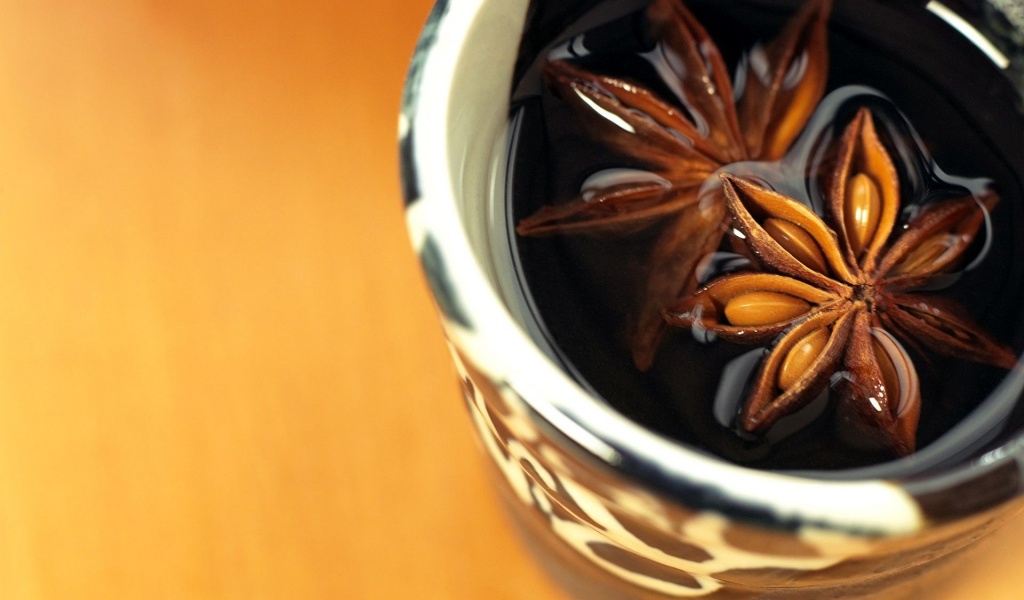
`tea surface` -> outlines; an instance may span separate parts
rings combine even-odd
[[[894,239],[923,208],[958,197],[996,193],[1000,199],[985,219],[961,266],[933,292],[961,305],[982,328],[1018,354],[1024,337],[1024,262],[1020,245],[1024,227],[1020,165],[1024,165],[1024,124],[1019,111],[1020,100],[995,66],[949,27],[919,10],[914,16],[870,2],[836,2],[829,18],[827,36],[828,74],[822,99],[780,160],[725,162],[720,170],[763,184],[824,214],[826,199],[819,182],[834,147],[857,112],[867,108],[898,174],[901,202]],[[770,343],[751,346],[684,329],[671,329],[661,338],[649,369],[637,369],[631,322],[651,276],[651,256],[672,219],[672,213],[624,230],[513,237],[520,274],[544,333],[569,372],[622,413],[657,432],[737,463],[760,468],[794,470],[855,468],[893,460],[892,452],[845,426],[834,402],[835,386],[829,386],[798,413],[764,433],[752,434],[736,424],[738,415]],[[575,69],[632,82],[666,102],[679,104],[679,94],[663,78],[664,65],[651,58],[657,45],[644,3],[608,2],[593,9],[536,5],[522,50],[512,106],[512,148],[508,201],[512,224],[521,223],[547,206],[560,206],[603,187],[657,181],[647,162],[614,149],[596,137],[544,72],[549,58],[563,59]],[[1003,367],[938,355],[905,343],[920,382],[920,419],[916,432],[917,448],[932,445],[983,402],[1007,373]],[[690,2],[686,5],[717,45],[731,75],[758,60],[757,47],[776,36],[793,14],[792,2]],[[755,268],[738,243],[736,228],[728,227],[720,243],[700,256],[691,287],[699,287],[726,273]],[[1007,432],[1019,426],[1022,415],[1015,409],[1004,426]],[[949,444],[951,458],[967,443]],[[973,74],[965,87],[963,73]]]

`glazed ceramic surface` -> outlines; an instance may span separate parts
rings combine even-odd
[[[899,597],[910,594],[944,572],[934,567],[959,554],[1020,508],[1022,443],[1019,438],[950,470],[902,478],[831,480],[798,477],[744,469],[698,453],[637,426],[582,389],[549,358],[516,308],[516,291],[510,287],[493,200],[506,154],[504,142],[513,64],[526,17],[526,1],[442,0],[435,6],[410,69],[400,125],[400,146],[408,224],[460,375],[468,411],[500,489],[528,543],[556,579],[582,598],[674,597],[741,598]],[[1017,368],[996,393],[1019,397],[1024,381],[1024,371]]]

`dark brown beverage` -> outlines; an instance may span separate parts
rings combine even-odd
[[[783,470],[839,470],[875,465],[929,447],[953,461],[998,443],[1000,434],[1016,431],[1024,418],[1021,408],[1006,409],[993,427],[971,429],[976,439],[956,439],[956,427],[992,395],[1024,345],[1024,126],[1020,95],[999,64],[919,3],[818,2],[813,14],[801,2],[688,0],[682,14],[665,2],[539,3],[532,10],[519,60],[512,102],[508,208],[522,235],[510,234],[519,275],[538,324],[566,370],[623,414],[668,437],[742,465]],[[885,182],[859,190],[841,167],[868,172],[877,161],[891,163],[899,198],[893,224],[871,250],[844,241],[850,267],[863,275],[838,275],[836,262],[821,267],[823,288],[836,285],[836,306],[863,306],[861,321],[891,328],[899,356],[907,356],[919,395],[909,446],[888,443],[864,430],[839,401],[858,374],[853,365],[856,311],[836,315],[824,325],[835,359],[808,384],[797,408],[771,417],[769,425],[743,425],[756,387],[764,383],[767,358],[803,317],[756,342],[714,333],[693,319],[672,321],[674,306],[700,306],[685,299],[733,273],[779,273],[737,220],[737,210],[749,215],[755,231],[771,231],[772,209],[742,207],[748,183],[806,207],[833,229],[844,229],[831,204],[838,188],[854,199],[885,196]],[[698,145],[726,127],[687,101],[694,96],[665,73],[686,73],[689,64],[665,48],[666,24],[690,15],[718,50],[736,99],[735,122],[766,130],[752,144],[738,126],[745,147],[709,146],[700,156],[715,164],[688,195],[656,191],[686,180],[685,168],[666,167],[665,149],[646,150],[628,140],[647,125],[617,108],[627,94],[637,104],[661,102],[692,122]],[[788,47],[794,49],[782,73],[784,89],[796,90],[786,106],[762,120],[741,98]],[[967,208],[949,218],[948,228],[922,237],[882,268],[903,234],[922,227],[922,218],[959,203]],[[946,235],[960,239],[956,264],[928,270],[947,250],[928,252],[927,243]],[[641,216],[594,212],[585,204],[595,198],[612,203],[640,198]],[[811,77],[825,55],[828,67],[812,103],[800,94],[800,77]],[[936,320],[937,306],[961,308],[967,333]],[[892,387],[907,387],[906,374],[896,377],[885,357],[867,359]],[[594,135],[595,113],[619,127],[613,139]],[[679,217],[696,205],[707,213],[707,229]],[[936,329],[966,349],[947,352],[929,334]],[[649,304],[652,293],[664,294],[667,285],[673,298]],[[785,121],[801,109],[798,126]],[[783,385],[767,405],[786,394]],[[928,277],[911,278],[915,267]]]

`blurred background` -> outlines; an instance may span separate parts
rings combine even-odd
[[[0,599],[372,598],[561,599],[509,529],[474,443],[434,311],[404,231],[397,172],[396,123],[404,72],[431,3],[427,0],[89,0],[6,0],[0,4]],[[935,598],[1016,598],[1001,582],[1022,565],[1017,541],[1024,533],[1019,521],[990,541]]]

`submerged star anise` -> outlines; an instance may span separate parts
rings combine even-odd
[[[928,204],[899,231],[895,230],[901,203],[898,176],[892,160],[878,138],[870,112],[862,108],[839,141],[835,165],[822,181],[826,204],[824,220],[800,202],[747,181],[722,174],[727,207],[747,249],[764,270],[722,275],[666,311],[666,320],[673,325],[705,329],[735,343],[763,344],[774,340],[757,373],[740,416],[740,427],[757,434],[810,403],[828,386],[835,373],[843,374],[836,385],[840,415],[899,456],[913,452],[921,403],[917,372],[904,345],[1009,369],[1015,364],[1015,353],[986,334],[958,304],[933,293],[920,293],[959,265],[999,197],[990,192],[979,202],[972,195]]]
[[[692,290],[697,261],[720,244],[726,212],[718,189],[705,198],[698,198],[701,187],[715,171],[730,163],[749,160],[773,161],[782,157],[803,128],[824,93],[827,74],[827,23],[831,0],[810,0],[790,21],[777,38],[767,45],[756,45],[738,67],[735,90],[721,54],[703,27],[679,0],[653,0],[646,13],[657,46],[646,55],[676,99],[669,103],[633,82],[584,71],[565,61],[549,61],[545,67],[546,79],[563,100],[574,108],[595,137],[617,152],[645,166],[656,176],[625,183],[609,183],[563,204],[546,206],[518,224],[517,233],[526,236],[585,233],[631,233],[663,217],[667,221],[648,261],[645,289],[638,291],[641,304],[630,318],[630,344],[635,364],[641,369],[649,368],[664,325],[660,312],[683,293]]]

